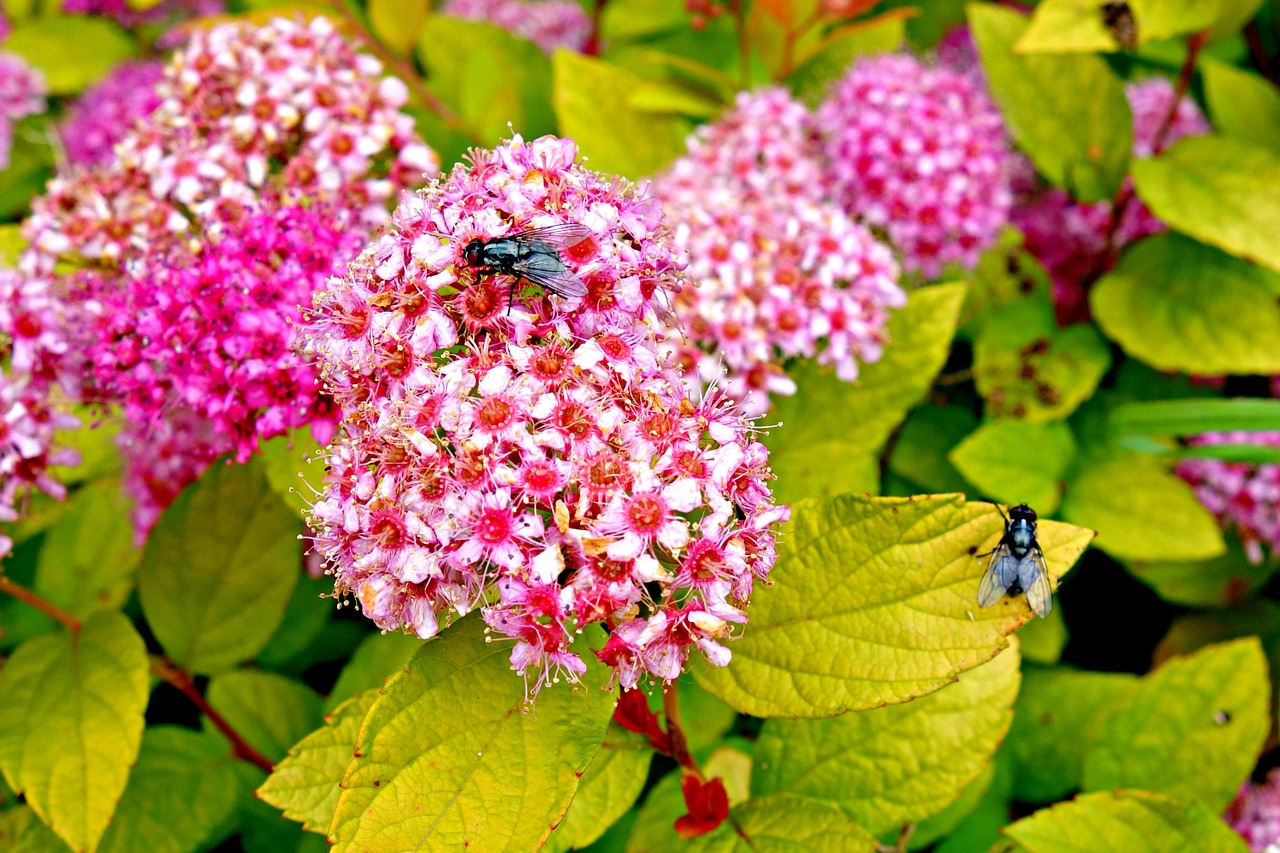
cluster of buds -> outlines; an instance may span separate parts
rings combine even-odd
[[[60,126],[60,134],[69,165],[73,167],[89,167],[108,163],[113,155],[114,145],[130,131],[136,120],[146,118],[159,106],[161,99],[156,87],[163,75],[163,64],[157,61],[129,61],[119,65],[101,81],[86,91],[72,104]]]
[[[1257,565],[1264,560],[1264,544],[1272,555],[1280,554],[1280,464],[1256,464],[1209,459],[1190,458],[1179,464],[1175,472],[1192,486],[1199,500],[1226,527],[1235,528],[1250,560]],[[1189,441],[1192,446],[1234,445],[1256,445],[1280,449],[1280,433],[1228,432],[1205,434]]]
[[[129,127],[106,162],[55,178],[23,227],[31,247],[22,260],[25,273],[50,276],[60,262],[80,269],[56,282],[59,296],[79,315],[67,328],[81,357],[79,396],[90,401],[124,405],[130,424],[127,481],[156,487],[136,490],[136,523],[142,535],[169,499],[223,452],[245,458],[264,439],[307,425],[323,440],[331,436],[335,419],[310,365],[292,351],[299,310],[319,285],[359,251],[375,228],[386,221],[392,197],[439,168],[435,154],[416,136],[412,119],[400,110],[408,98],[403,82],[381,76],[378,61],[352,50],[323,17],[309,23],[277,19],[263,26],[235,22],[196,32],[165,68],[155,89],[160,104]]]
[[[693,400],[657,350],[658,318],[680,266],[672,254],[658,204],[622,180],[608,178],[576,164],[576,145],[550,136],[527,143],[518,137],[492,151],[475,151],[449,175],[401,203],[387,231],[317,298],[306,346],[345,417],[329,455],[329,483],[312,510],[315,547],[329,563],[340,593],[350,592],[379,627],[433,636],[442,622],[481,606],[489,630],[515,641],[510,662],[534,692],[549,680],[577,677],[586,669],[577,635],[594,622],[609,629],[608,641],[594,651],[628,688],[647,678],[673,680],[695,647],[716,664],[727,663],[731,626],[742,622],[754,582],[767,576],[776,556],[771,526],[788,514],[771,503],[766,449],[754,439],[751,426],[722,395]],[[563,266],[583,292],[566,298],[516,279],[520,268],[485,268],[476,249],[491,243],[539,252],[541,267]],[[582,235],[570,245],[518,242],[528,229],[568,228]]]

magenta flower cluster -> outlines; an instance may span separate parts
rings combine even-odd
[[[1175,472],[1191,485],[1202,504],[1215,515],[1221,524],[1236,530],[1251,561],[1260,564],[1264,558],[1264,544],[1272,556],[1280,554],[1280,464],[1257,464],[1193,458],[1182,461]],[[1205,434],[1190,441],[1191,446],[1234,445],[1257,445],[1280,449],[1280,433],[1227,432]]]
[[[59,293],[79,314],[71,328],[84,399],[124,406],[128,482],[138,503],[134,521],[143,534],[164,506],[216,456],[229,451],[242,460],[264,440],[296,427],[310,426],[322,441],[331,437],[336,417],[320,391],[314,369],[291,350],[300,309],[319,285],[359,251],[375,227],[386,221],[392,196],[438,169],[437,157],[415,134],[413,120],[400,110],[408,96],[402,82],[379,76],[379,63],[350,49],[323,17],[306,23],[278,19],[262,26],[238,23],[198,31],[165,69],[157,88],[161,101],[149,118],[133,123],[106,163],[54,179],[23,228],[32,248],[22,261],[28,273],[49,274],[60,259],[85,268],[59,281]]]
[[[312,509],[315,546],[329,561],[339,592],[350,592],[378,626],[430,637],[450,618],[480,607],[491,632],[515,640],[510,661],[533,691],[558,678],[578,679],[589,640],[574,642],[584,627],[599,622],[610,631],[607,642],[593,650],[628,688],[645,679],[674,680],[694,648],[718,665],[730,659],[723,642],[742,621],[754,582],[767,576],[776,556],[772,525],[788,514],[771,502],[767,450],[754,439],[751,426],[722,395],[691,399],[656,347],[657,316],[678,272],[657,202],[624,182],[577,165],[574,142],[548,136],[528,143],[518,137],[492,151],[473,151],[470,162],[400,204],[388,229],[317,300],[307,349],[322,365],[324,382],[346,415],[330,456],[329,484]],[[468,262],[467,244],[568,223],[591,233],[557,250],[561,260],[584,284],[585,294],[567,299],[521,283]]]
[[[902,255],[905,268],[936,278],[946,262],[974,267],[982,250],[993,244],[999,229],[1007,223],[1012,197],[1008,184],[1010,150],[1002,118],[979,81],[947,68],[928,66],[912,56],[899,54],[859,59],[817,111],[817,126],[824,137],[833,193],[848,211],[868,224],[883,230]]]
[[[676,324],[670,324],[663,347],[675,357],[693,389],[717,385],[750,416],[768,411],[771,395],[792,395],[796,388],[780,366],[784,359],[805,355],[834,366],[839,377],[850,381],[857,377],[858,362],[875,362],[882,352],[888,309],[903,305],[906,296],[897,285],[898,270],[889,248],[876,241],[868,230],[825,197],[823,149],[811,114],[781,88],[740,94],[734,110],[702,128],[688,140],[688,152],[653,184],[675,230],[675,245],[688,259],[687,275],[696,286],[683,286],[675,297]]]
[[[1118,223],[1113,221],[1111,201],[1088,204],[1075,201],[1064,189],[1034,185],[1013,208],[1012,222],[1024,232],[1027,247],[1048,270],[1052,278],[1055,302],[1061,319],[1067,323],[1087,318],[1087,277],[1105,271],[1097,267],[1108,246],[1114,251],[1166,228],[1136,196],[1129,200]],[[1156,154],[1157,135],[1177,96],[1173,85],[1164,78],[1155,77],[1126,85],[1126,93],[1133,117],[1133,157],[1148,158]],[[1186,97],[1179,100],[1161,144],[1164,148],[1183,137],[1209,133],[1210,127],[1194,101]],[[1132,179],[1126,179],[1124,192],[1132,193]]]
[[[113,147],[132,127],[135,120],[147,117],[160,105],[161,98],[156,88],[163,74],[163,64],[156,61],[129,61],[119,65],[104,79],[83,93],[70,107],[60,126],[60,134],[69,164],[74,167],[86,167],[104,164],[111,159]]]
[[[1259,853],[1274,849],[1274,845],[1280,844],[1280,770],[1272,769],[1261,784],[1248,780],[1244,782],[1234,801],[1228,807],[1222,818],[1246,841],[1252,851]]]
[[[535,43],[547,54],[561,48],[580,52],[587,46],[592,34],[592,23],[580,4],[572,0],[450,0],[441,8],[444,14],[465,20],[486,21]]]
[[[135,5],[125,0],[62,0],[61,9],[66,13],[109,17],[126,27],[133,28],[148,24],[159,25],[173,24],[185,20],[219,14],[225,10],[225,3],[221,0],[161,0],[155,4]]]
[[[47,280],[23,277],[11,270],[0,270],[0,523],[18,520],[20,505],[33,488],[59,499],[65,496],[65,487],[48,472],[51,465],[76,465],[78,454],[55,445],[55,431],[77,427],[78,421],[58,408],[52,395],[65,378],[61,370],[67,343],[61,333],[63,322],[61,303],[51,296]],[[7,554],[13,544],[9,538],[0,534],[0,558]]]
[[[43,77],[39,71],[31,67],[20,57],[12,54],[0,52],[0,172],[8,167],[12,148],[14,125],[23,117],[44,112],[46,88]]]

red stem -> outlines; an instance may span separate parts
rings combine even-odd
[[[164,657],[152,656],[151,667],[153,673],[183,693],[232,744],[234,756],[250,762],[267,773],[271,773],[274,768],[272,762],[253,747],[211,706],[203,695],[197,690],[190,674],[185,670]]]
[[[53,604],[35,592],[14,582],[5,576],[0,575],[0,592],[4,592],[21,601],[41,611],[68,628],[74,633],[79,631],[82,623],[74,616]]]
[[[678,692],[674,682],[664,692],[663,697],[664,713],[666,720],[666,729],[671,746],[670,756],[684,769],[696,775],[699,779],[703,779],[702,773],[697,763],[689,752],[686,737],[681,726],[678,705]]]
[[[591,33],[584,50],[585,55],[599,56],[602,46],[600,31],[603,13],[608,0],[595,0],[591,21]]]

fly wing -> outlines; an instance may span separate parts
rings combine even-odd
[[[580,297],[586,295],[588,291],[587,285],[575,274],[566,267],[554,249],[544,248],[535,243],[530,246],[531,251],[527,255],[512,264],[512,271],[548,291],[565,298]]]
[[[1007,544],[1001,543],[992,553],[985,573],[981,581],[978,593],[978,602],[981,607],[988,607],[998,602],[1018,579],[1017,565],[1019,561],[1012,555]]]
[[[1040,548],[1037,544],[1017,563],[1017,571],[1019,582],[1025,592],[1027,600],[1033,611],[1042,618],[1048,617],[1053,605],[1052,592],[1046,561]]]
[[[510,239],[530,244],[542,241],[556,251],[568,249],[594,236],[593,231],[585,226],[578,223],[561,223],[539,228],[529,229],[510,236]]]

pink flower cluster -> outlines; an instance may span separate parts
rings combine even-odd
[[[0,52],[0,172],[8,167],[12,145],[14,124],[23,117],[44,112],[46,88],[41,73],[27,64],[20,56]]]
[[[198,31],[167,67],[157,88],[161,102],[148,119],[135,122],[104,164],[54,179],[24,227],[32,248],[23,259],[24,270],[47,275],[61,259],[86,268],[58,282],[62,297],[77,310],[75,352],[81,354],[82,398],[123,405],[131,426],[126,432],[127,481],[136,487],[136,524],[143,534],[165,504],[219,454],[232,452],[242,460],[263,440],[306,424],[324,441],[332,434],[335,416],[319,393],[314,369],[291,351],[299,309],[326,277],[339,271],[387,217],[390,198],[439,166],[435,154],[417,138],[412,119],[401,111],[408,94],[401,81],[381,77],[377,61],[353,51],[322,17],[306,23],[278,19],[260,27],[240,22]]]
[[[1250,849],[1256,853],[1274,849],[1273,845],[1280,844],[1280,769],[1273,769],[1268,773],[1265,781],[1260,784],[1248,780],[1243,784],[1234,801],[1228,807],[1222,818],[1249,844]]]
[[[573,640],[584,626],[600,622],[610,634],[596,651],[625,686],[678,676],[692,647],[723,665],[732,624],[742,623],[753,583],[767,576],[776,556],[772,525],[788,514],[771,503],[767,454],[745,419],[720,395],[694,402],[659,354],[655,333],[659,304],[680,269],[667,243],[660,205],[620,179],[611,179],[577,165],[574,142],[548,136],[528,143],[518,137],[492,151],[473,151],[470,162],[400,204],[389,229],[317,298],[307,350],[320,361],[326,386],[346,416],[331,450],[329,484],[312,509],[315,546],[329,561],[339,592],[351,592],[378,626],[432,637],[441,622],[480,606],[489,629],[515,641],[510,661],[535,692],[550,679],[576,679],[586,667]],[[589,230],[552,250],[586,292],[568,299],[519,283],[468,260],[467,246],[532,229],[568,225]]]
[[[946,68],[927,66],[909,55],[898,54],[859,59],[817,111],[817,124],[825,139],[833,193],[849,212],[885,232],[903,256],[904,266],[929,278],[938,277],[945,263],[954,262],[973,268],[982,250],[993,243],[1000,228],[1006,224],[1012,199],[1008,186],[1010,150],[1001,116],[981,85],[969,77]]]
[[[1109,234],[1113,251],[1166,228],[1136,196],[1130,199],[1119,222],[1113,223],[1110,201],[1086,204],[1075,201],[1065,190],[1040,186],[1017,201],[1011,219],[1025,234],[1027,247],[1040,261],[1052,276],[1055,300],[1061,321],[1074,322],[1088,317],[1086,277],[1097,272],[1100,259],[1108,247]],[[1170,81],[1157,77],[1126,85],[1126,93],[1133,116],[1133,157],[1144,158],[1156,154],[1156,137],[1177,95]],[[1161,144],[1166,147],[1182,137],[1209,133],[1209,125],[1193,100],[1184,97],[1173,110],[1173,119]],[[1125,192],[1132,192],[1132,179],[1126,179]]]
[[[73,166],[84,167],[104,164],[111,159],[114,145],[130,130],[135,120],[149,116],[160,104],[161,98],[156,88],[163,74],[163,64],[155,61],[129,61],[118,66],[104,79],[81,95],[70,107],[60,127],[60,133],[69,163]]]
[[[41,279],[28,279],[11,270],[0,270],[0,521],[16,521],[25,494],[34,488],[60,499],[65,495],[65,488],[48,473],[51,465],[75,465],[79,459],[74,452],[55,447],[55,431],[76,427],[77,420],[56,408],[51,395],[62,380],[62,364],[67,346],[61,332],[63,323],[60,303],[49,294],[48,282]],[[7,554],[13,542],[0,534],[0,558]]]
[[[171,24],[184,20],[220,14],[225,10],[225,3],[221,0],[163,0],[146,8],[135,8],[126,0],[64,0],[61,7],[64,12],[71,14],[97,15],[112,18],[125,27],[134,28],[146,24]]]
[[[888,309],[905,303],[891,251],[831,202],[824,200],[822,148],[809,111],[780,88],[739,95],[734,111],[701,129],[688,142],[688,151],[653,185],[675,230],[675,246],[689,258],[687,274],[697,286],[684,286],[675,297],[676,324],[669,325],[664,345],[675,357],[693,389],[717,384],[751,416],[767,412],[771,394],[791,395],[796,389],[779,364],[789,357],[806,356],[834,366],[841,379],[854,380],[860,362],[874,362],[881,355]]]
[[[573,0],[448,0],[441,12],[450,16],[467,20],[486,21],[535,43],[546,53],[552,53],[559,47],[581,52],[589,42],[593,29],[592,22],[579,4]]]
[[[1264,557],[1263,545],[1267,546],[1273,556],[1280,553],[1280,465],[1247,463],[1195,458],[1185,460],[1178,465],[1176,473],[1192,485],[1200,502],[1214,514],[1223,525],[1235,527],[1252,562],[1261,563]],[[1232,445],[1252,444],[1280,449],[1280,433],[1228,432],[1204,434],[1189,441],[1192,446]]]

